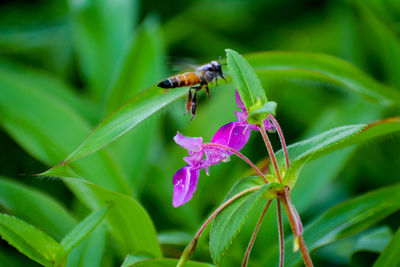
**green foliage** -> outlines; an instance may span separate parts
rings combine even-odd
[[[308,160],[319,157],[324,154],[332,152],[343,147],[367,141],[371,139],[400,131],[400,117],[396,117],[369,124],[359,125],[352,125],[335,128],[311,138],[289,146],[288,149],[289,157],[291,161],[291,165],[284,178],[286,183],[292,183],[293,185],[301,169]],[[282,168],[284,165],[284,160],[283,151],[281,150],[276,154]]]
[[[49,236],[40,230],[17,218],[4,214],[0,214],[0,236],[10,244],[18,249],[22,253],[39,263],[45,266],[51,266],[56,260],[57,256],[62,249],[61,245]]]
[[[210,231],[210,251],[214,262],[218,265],[222,255],[225,253],[235,237],[240,231],[244,224],[246,219],[253,210],[254,206],[263,198],[272,199],[276,197],[276,192],[283,189],[281,185],[272,183],[266,184],[263,181],[260,177],[247,177],[239,180],[232,188],[225,198],[224,202],[238,193],[246,189],[251,188],[256,186],[260,186],[260,189],[249,193],[239,198],[230,204],[218,214],[212,224]]]
[[[102,220],[106,214],[109,208],[106,207],[94,212],[88,216],[75,227],[62,239],[61,244],[63,248],[63,253],[66,254],[74,247],[77,245],[93,231],[98,225]]]
[[[310,249],[315,266],[337,265],[350,267],[363,254],[362,265],[380,266],[397,266],[398,230],[386,248],[382,249],[399,226],[399,186],[394,184],[400,175],[398,167],[400,82],[398,73],[400,58],[399,24],[400,4],[396,1],[357,0],[343,1],[321,1],[311,7],[309,1],[241,1],[203,1],[176,3],[121,0],[28,1],[21,6],[8,0],[0,6],[0,231],[4,241],[0,246],[0,266],[60,265],[65,266],[119,266],[125,257],[124,266],[176,266],[178,257],[206,216],[219,205],[230,188],[234,186],[225,198],[253,186],[262,187],[237,199],[217,216],[211,228],[209,245],[206,230],[198,241],[193,260],[184,266],[212,266],[202,262],[214,260],[223,266],[239,266],[261,206],[255,204],[275,197],[276,185],[266,185],[257,177],[239,179],[254,174],[233,155],[230,163],[222,163],[210,170],[210,177],[201,176],[193,200],[176,210],[171,204],[173,174],[185,164],[181,158],[188,155],[172,141],[176,131],[188,136],[203,136],[205,143],[223,125],[234,120],[235,88],[239,91],[249,114],[249,122],[258,123],[269,113],[275,114],[279,102],[278,119],[289,145],[290,169],[286,170],[282,150],[275,153],[286,181],[292,188],[292,200],[304,220],[306,245]],[[219,58],[227,47],[243,52],[243,56],[230,49],[226,49],[228,70],[224,71],[228,84],[210,85],[211,99],[207,100],[203,92],[199,92],[198,111],[192,122],[184,115],[184,96],[189,88],[178,88],[164,91],[154,85],[173,73],[166,64],[169,56],[190,57],[203,64]],[[277,265],[278,252],[275,212],[268,211],[251,253],[249,266]],[[241,152],[253,161],[267,157],[259,136],[254,130],[251,139]],[[300,262],[299,252],[292,253],[292,239],[286,231],[286,266],[294,266]],[[62,177],[57,181],[29,176],[49,169],[39,176]],[[276,150],[281,143],[273,134],[268,134]],[[265,172],[271,171],[263,160],[256,165]]]
[[[400,261],[398,256],[398,252],[400,248],[400,230],[398,229],[396,233],[393,237],[389,244],[387,245],[382,253],[374,264],[373,266],[375,267],[386,266],[395,266],[400,264]]]

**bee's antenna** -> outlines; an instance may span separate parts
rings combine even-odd
[[[222,59],[221,55],[220,57],[219,55],[218,62],[220,65],[227,65],[227,63],[221,63]]]

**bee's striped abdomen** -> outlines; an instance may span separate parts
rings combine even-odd
[[[173,88],[186,86],[190,86],[198,84],[200,80],[197,74],[193,72],[188,72],[183,74],[182,74],[171,77],[159,83],[158,86],[162,88]]]

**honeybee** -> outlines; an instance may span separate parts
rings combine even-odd
[[[197,91],[199,91],[204,87],[209,99],[210,95],[208,84],[214,80],[217,86],[218,77],[220,77],[226,81],[222,71],[222,65],[216,61],[212,61],[209,63],[201,66],[197,68],[195,72],[187,72],[174,76],[168,78],[158,84],[158,87],[165,88],[174,88],[187,86],[191,86],[188,91],[187,98],[185,107],[186,109],[185,115],[190,109],[192,114],[191,121],[194,117],[196,112],[197,98]],[[192,90],[195,92],[192,95]]]

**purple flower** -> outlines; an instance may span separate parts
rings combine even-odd
[[[199,176],[201,169],[206,169],[207,176],[209,173],[209,167],[224,161],[228,161],[232,152],[217,146],[222,145],[238,151],[242,149],[248,141],[250,136],[251,130],[258,130],[257,126],[247,122],[248,113],[237,91],[236,92],[236,104],[242,111],[234,111],[238,120],[227,124],[221,127],[212,138],[210,143],[203,143],[202,137],[186,137],[178,132],[174,139],[177,144],[188,150],[189,156],[183,158],[188,164],[176,172],[173,178],[174,189],[173,198],[173,206],[176,207],[183,205],[191,199],[196,189]],[[264,122],[264,126],[266,130],[271,132],[275,130],[273,125],[267,118]]]

